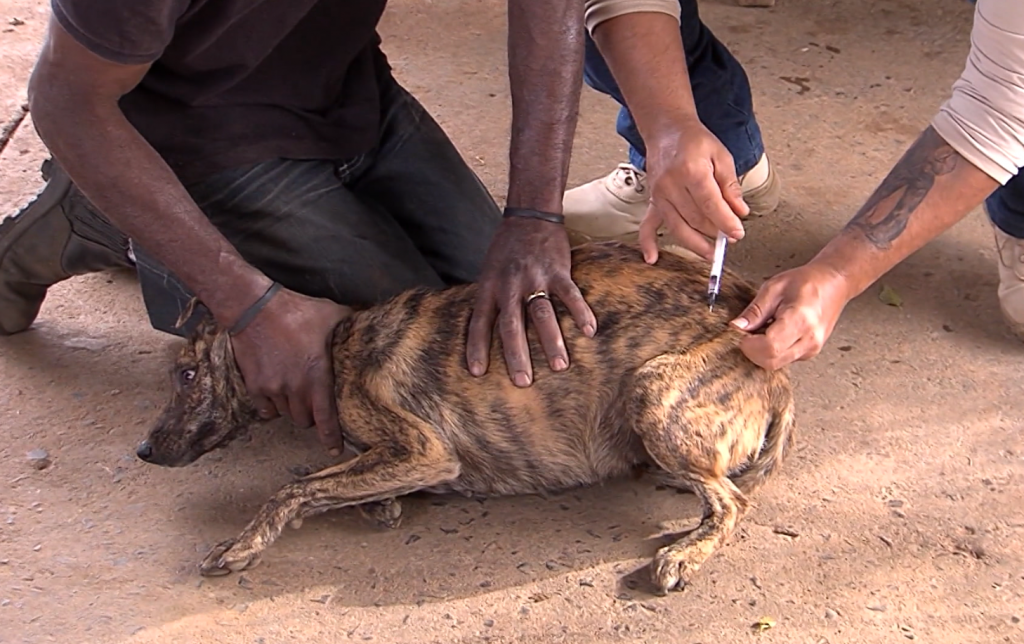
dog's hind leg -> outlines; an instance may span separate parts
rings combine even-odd
[[[752,379],[746,365],[722,359],[710,360],[699,351],[693,354],[668,354],[653,359],[640,368],[634,377],[634,394],[630,401],[630,413],[637,433],[654,462],[664,470],[663,478],[678,487],[692,489],[702,501],[704,513],[700,525],[678,541],[660,549],[654,558],[651,570],[653,583],[663,593],[684,588],[690,578],[729,538],[749,505],[744,495],[728,478],[729,469],[736,466],[737,454],[757,452],[763,430],[762,414],[764,403],[760,397],[757,374]]]
[[[446,483],[459,477],[460,465],[433,436],[421,432],[411,440],[393,441],[374,447],[346,462],[315,473],[285,486],[263,507],[238,537],[218,544],[200,564],[200,573],[209,576],[222,575],[252,567],[258,564],[263,552],[279,537],[284,527],[297,519],[344,507],[388,500],[425,488]]]
[[[682,590],[693,576],[707,560],[718,551],[734,531],[739,520],[747,510],[748,504],[741,492],[727,479],[692,477],[691,484],[704,505],[704,514],[699,526],[674,543],[659,549],[653,560],[651,570],[652,580],[660,592],[665,593],[672,590]]]

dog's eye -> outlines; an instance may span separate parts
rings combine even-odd
[[[196,373],[196,369],[185,369],[180,372],[180,378],[183,384],[187,384],[194,380]]]

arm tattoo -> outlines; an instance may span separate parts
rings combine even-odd
[[[903,233],[911,216],[934,186],[935,178],[955,171],[961,156],[952,148],[929,126],[906,152],[855,216],[845,227],[846,232],[859,231],[879,250],[888,250],[893,242]]]

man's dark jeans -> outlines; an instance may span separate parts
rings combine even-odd
[[[737,174],[742,175],[754,167],[764,153],[762,136],[754,114],[752,97],[748,78],[742,66],[700,19],[697,0],[680,0],[681,14],[681,35],[693,94],[698,115],[702,122],[723,144],[733,156]],[[629,162],[639,169],[646,170],[646,148],[617,83],[596,45],[588,35],[586,39],[585,68],[584,78],[587,84],[594,89],[610,96],[622,106],[617,121],[617,131],[629,144]]]
[[[986,200],[986,206],[990,217],[994,224],[1004,232],[1012,237],[1019,239],[1024,239],[1024,167],[1019,173],[1003,186],[996,189]]]
[[[385,116],[378,148],[361,157],[343,161],[306,161],[277,159],[222,173],[186,188],[203,211],[247,261],[290,290],[350,305],[370,305],[414,286],[438,287],[475,281],[501,217],[500,209],[437,123],[411,95],[394,82],[382,92]],[[202,311],[198,311],[180,330],[174,325],[193,294],[143,248],[133,245],[143,296],[154,328],[181,336],[192,329]]]

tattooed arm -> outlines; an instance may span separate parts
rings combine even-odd
[[[749,359],[765,368],[776,369],[795,361],[808,359],[818,354],[829,336],[846,304],[895,266],[962,219],[1000,184],[956,151],[929,126],[907,151],[845,228],[806,265],[779,274],[766,282],[753,302],[734,323],[741,328],[757,330],[774,317],[766,332],[746,338],[742,347]]]
[[[770,369],[816,356],[832,331],[845,305],[889,270],[963,218],[999,186],[1006,183],[1024,167],[1024,17],[1019,0],[978,0],[971,35],[971,46],[967,62],[950,95],[921,136],[912,145],[842,232],[804,266],[781,273],[765,283],[752,304],[734,322],[738,327],[756,331],[771,321],[764,333],[745,339],[742,349],[753,362]]]
[[[847,300],[857,296],[894,266],[961,220],[1000,184],[961,156],[929,126],[907,151],[836,239],[827,245],[811,262],[833,268],[848,286]]]

